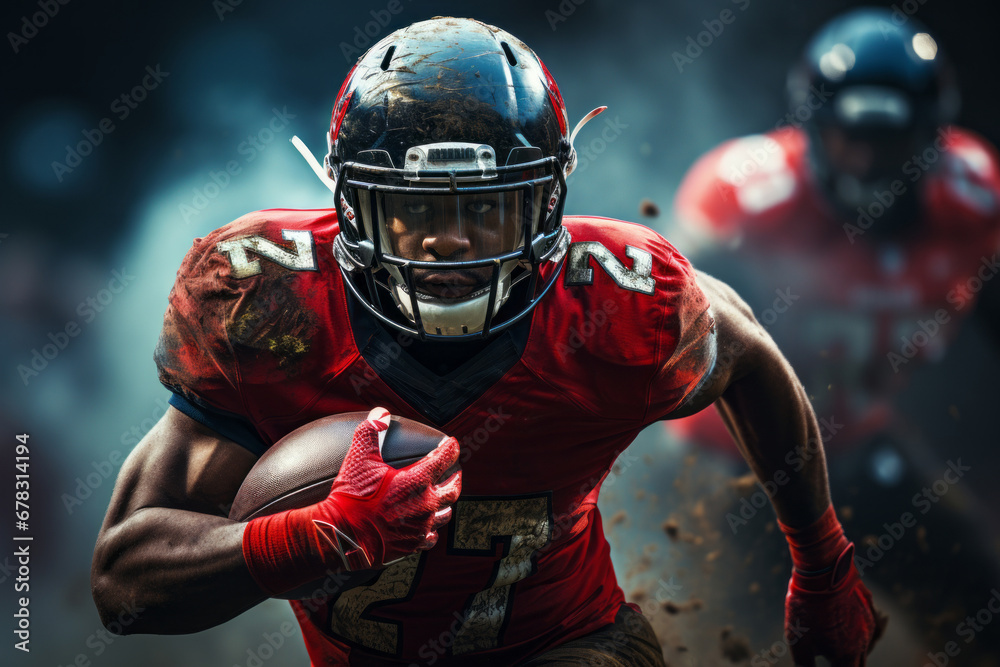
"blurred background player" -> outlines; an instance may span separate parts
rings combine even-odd
[[[996,496],[994,488],[977,489],[958,474],[985,457],[975,455],[989,442],[958,442],[921,429],[905,392],[916,383],[945,381],[935,393],[947,393],[968,370],[955,361],[931,375],[919,371],[942,359],[970,315],[988,332],[995,350],[1000,333],[995,277],[1000,243],[1000,173],[995,149],[980,136],[952,124],[960,102],[954,73],[930,32],[916,20],[886,9],[862,8],[836,17],[819,30],[788,77],[789,113],[769,132],[728,141],[701,157],[684,178],[675,202],[676,218],[697,240],[696,262],[738,289],[796,367],[819,417],[830,425],[826,434],[835,496],[878,508],[853,526],[874,541],[872,575],[898,564],[903,572],[893,591],[901,602],[917,599],[917,608],[938,610],[934,617],[916,619],[921,631],[940,629],[945,640],[963,616],[978,609],[985,582],[996,579]],[[667,426],[687,442],[737,454],[717,412],[709,410]],[[877,539],[908,510],[920,524],[883,542],[902,543],[902,549],[879,549]],[[988,513],[976,523],[961,519],[974,511]],[[937,576],[934,590],[922,584]]]

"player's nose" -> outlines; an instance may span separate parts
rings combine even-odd
[[[456,255],[460,255],[469,251],[471,247],[471,243],[468,237],[455,231],[449,231],[432,234],[425,237],[422,246],[423,250],[433,255],[438,258],[448,258]]]

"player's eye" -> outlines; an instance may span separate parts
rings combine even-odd
[[[472,201],[467,204],[466,209],[471,213],[478,215],[484,215],[495,208],[495,201],[477,199]]]
[[[413,202],[415,203],[410,203],[404,204],[404,208],[408,214],[415,216],[424,215],[428,214],[431,208],[429,204]]]

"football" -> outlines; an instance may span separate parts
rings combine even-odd
[[[368,416],[368,412],[352,412],[325,417],[304,425],[286,435],[266,451],[249,472],[238,491],[229,514],[230,520],[245,521],[290,509],[304,507],[321,501],[328,495],[350,446],[355,428]],[[406,418],[392,416],[381,444],[382,459],[396,470],[410,465],[435,449],[446,435],[436,429]],[[288,599],[305,599],[343,591],[371,580],[381,570],[368,570],[350,573],[335,581],[318,580],[277,597]],[[441,479],[447,479],[458,466],[444,473]]]

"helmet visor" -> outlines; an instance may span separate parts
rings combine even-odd
[[[527,190],[488,191],[464,194],[421,193],[416,189],[400,194],[386,194],[381,198],[379,219],[384,255],[408,261],[441,263],[440,268],[426,265],[412,269],[414,285],[418,292],[440,298],[469,298],[489,287],[493,274],[491,259],[507,257],[505,264],[512,266],[517,263],[527,233],[529,240],[536,226],[542,192],[540,186]],[[526,192],[533,192],[534,196],[528,197]]]
[[[525,195],[523,190],[454,195],[412,193],[402,194],[386,194],[383,201],[382,221],[383,247],[390,254],[407,260],[459,262],[481,260],[504,255],[523,247],[526,216]],[[531,209],[538,211],[539,192]],[[529,235],[535,225],[529,220]]]

